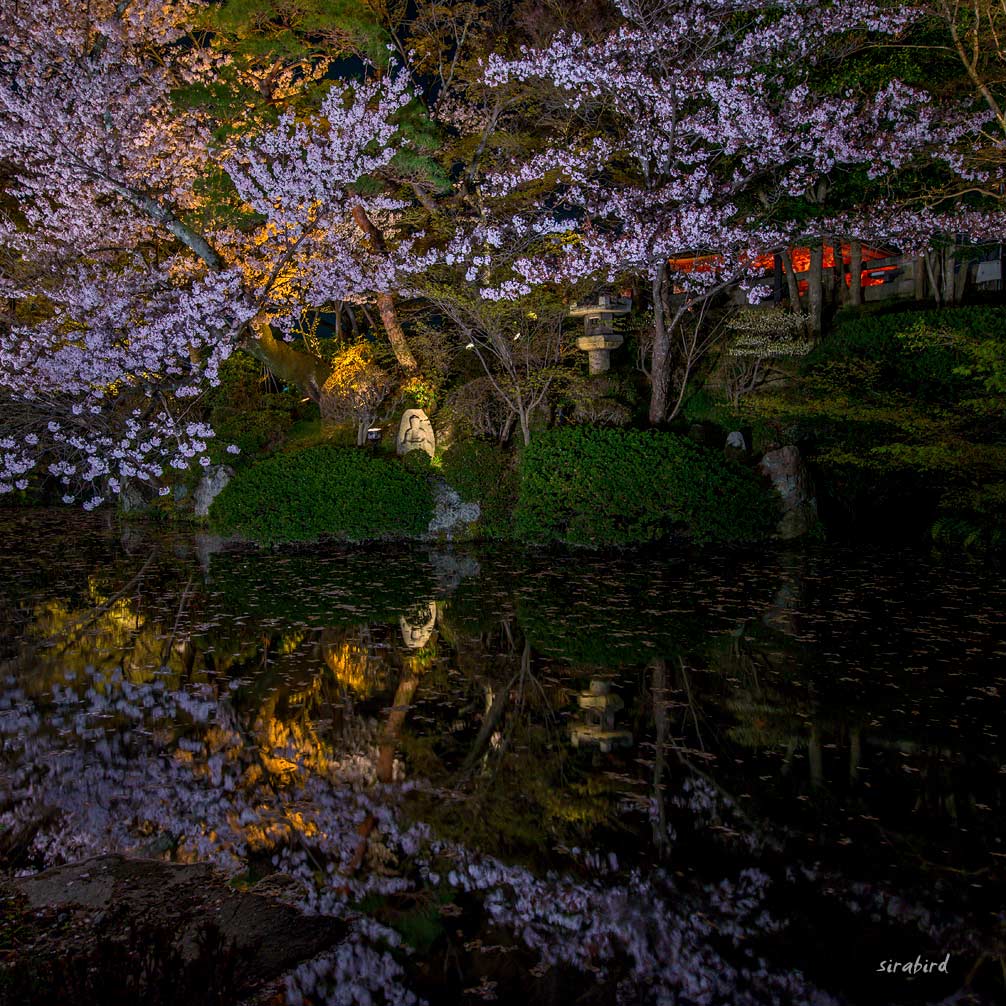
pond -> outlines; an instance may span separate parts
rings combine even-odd
[[[606,555],[390,546],[273,551],[221,546],[213,538],[65,511],[0,511],[0,853],[8,880],[109,853],[176,863],[212,863],[234,891],[251,892],[345,924],[341,940],[293,970],[259,1002],[326,1003],[994,1003],[1006,998],[1006,745],[1001,731],[1006,674],[1006,583],[996,570],[917,552],[823,547],[766,553],[685,550]],[[25,974],[10,909],[0,932],[0,995],[30,978],[40,1003],[59,975]]]

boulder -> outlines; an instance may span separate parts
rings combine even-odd
[[[138,485],[132,482],[126,482],[119,495],[119,505],[123,513],[143,513],[149,510],[149,500]]]
[[[476,502],[465,503],[459,494],[444,481],[438,479],[433,488],[434,504],[434,512],[428,528],[428,533],[434,536],[444,532],[449,539],[453,536],[453,532],[462,530],[479,519],[481,514],[480,505]]]
[[[103,855],[85,861],[58,866],[34,875],[0,882],[0,897],[21,921],[19,932],[25,934],[20,958],[0,963],[0,976],[17,991],[30,986],[39,998],[16,998],[8,1001],[62,1003],[154,1002],[158,1003],[234,1002],[273,981],[298,964],[332,948],[346,937],[346,923],[338,918],[307,914],[285,902],[297,898],[293,887],[278,896],[263,885],[254,891],[233,890],[226,878],[207,864],[172,864],[157,860]]]
[[[783,540],[795,539],[807,533],[817,524],[818,516],[815,489],[809,473],[796,446],[789,445],[767,452],[763,457],[758,468],[771,482],[781,501],[782,515],[777,530],[777,537]]]
[[[213,501],[234,476],[234,470],[227,465],[215,465],[208,468],[196,487],[194,512],[197,517],[207,517]]]

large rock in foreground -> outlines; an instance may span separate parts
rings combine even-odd
[[[759,470],[769,478],[781,501],[782,515],[777,530],[777,536],[783,540],[792,540],[806,534],[816,526],[818,519],[816,495],[813,482],[797,447],[788,445],[766,453],[759,464]]]
[[[346,928],[343,921],[323,916],[305,916],[295,908],[258,893],[232,890],[223,877],[207,864],[182,865],[109,854],[0,884],[0,914],[19,932],[18,956],[0,963],[0,1002],[72,1002],[79,1006],[109,1002],[141,1002],[148,1006],[190,1003],[233,1003],[344,939]]]

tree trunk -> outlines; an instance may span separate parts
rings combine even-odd
[[[500,431],[500,443],[505,444],[509,438],[517,413],[512,411],[506,418]]]
[[[845,302],[844,267],[840,239],[836,236],[832,236],[831,240],[832,254],[832,263],[830,279],[831,283],[831,303],[834,309]]]
[[[529,417],[526,411],[522,409],[519,416],[521,431],[524,445],[528,446],[530,442],[529,421]]]
[[[954,261],[954,246],[951,244],[943,250],[942,260],[943,266],[942,272],[943,286],[943,302],[948,305],[953,304],[955,291],[953,267]]]
[[[808,276],[808,293],[809,319],[811,334],[814,338],[819,337],[822,331],[823,317],[823,245],[819,244],[811,248],[810,257],[810,266]]]
[[[390,293],[379,293],[377,297],[377,305],[390,344],[400,366],[409,373],[418,371],[418,364],[408,345],[407,339],[398,318],[393,299]],[[386,253],[386,245],[382,234],[369,218],[361,204],[356,204],[352,211],[354,222],[368,236],[376,251]]]
[[[850,239],[850,280],[849,301],[852,306],[861,306],[863,302],[862,291],[862,245],[859,240]]]
[[[790,253],[788,249],[784,249],[780,255],[787,286],[787,292],[791,308],[795,313],[801,313],[802,307],[799,294],[798,282],[797,282]]]
[[[934,263],[934,258],[931,252],[927,251],[924,257],[924,261],[937,308],[942,306],[941,287]]]
[[[666,265],[661,263],[652,284],[654,319],[654,334],[651,364],[651,399],[649,411],[649,421],[653,426],[663,422],[668,407],[670,372],[670,338],[666,328],[665,295],[668,278]]]
[[[920,256],[915,258],[913,262],[914,295],[915,301],[924,301],[926,298],[926,267],[924,258]]]
[[[262,363],[277,378],[284,383],[295,386],[300,392],[320,403],[321,391],[331,372],[327,364],[309,354],[298,351],[288,344],[276,339],[268,323],[261,319],[255,319],[249,324],[255,336],[245,340],[242,347]]]
[[[398,318],[392,295],[386,293],[377,294],[377,305],[388,339],[399,365],[408,372],[413,373],[419,370],[418,364],[409,346],[403,329]]]

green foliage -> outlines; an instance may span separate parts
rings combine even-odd
[[[437,396],[437,387],[435,382],[423,377],[412,377],[404,384],[401,390],[401,405],[403,409],[418,408],[431,413],[435,407]]]
[[[420,476],[425,476],[430,473],[432,464],[430,456],[423,449],[415,449],[408,452],[402,456],[401,461],[402,465],[411,473]]]
[[[711,422],[726,427],[732,424],[733,419],[728,405],[721,395],[717,395],[712,389],[705,387],[694,388],[691,384],[685,397],[682,410],[683,417],[691,423]]]
[[[843,317],[834,335],[808,358],[800,380],[783,392],[745,399],[743,407],[748,416],[774,420],[789,429],[789,435],[816,442],[820,458],[828,463],[866,467],[877,471],[920,470],[986,474],[1003,464],[1004,403],[994,391],[998,379],[993,366],[979,363],[996,355],[990,346],[1006,352],[1006,310],[991,308],[965,308],[952,310]]]
[[[1001,521],[994,524],[978,521],[966,516],[947,515],[938,518],[934,523],[931,530],[933,540],[936,544],[969,551],[998,551],[1006,548],[1006,531]]]
[[[271,393],[266,391],[262,366],[247,353],[239,352],[232,355],[220,368],[220,385],[213,390],[210,400],[210,422],[218,437],[214,446],[217,461],[235,462],[231,455],[220,453],[229,444],[236,444],[241,450],[238,460],[251,460],[278,447],[292,427],[300,409],[297,397],[290,393]]]
[[[817,470],[819,488],[842,510],[852,513],[886,500],[902,513],[908,505],[939,542],[990,546],[996,538],[991,529],[1006,517],[1006,501],[983,488],[1001,483],[1006,466],[1006,405],[1000,391],[1006,384],[1006,310],[994,307],[968,307],[933,311],[905,311],[840,315],[835,333],[807,358],[800,378],[781,392],[745,397],[741,407],[750,421],[774,422],[787,439],[800,439]]]
[[[482,511],[478,529],[482,538],[505,540],[513,538],[513,516],[517,495],[517,476],[513,456],[496,444],[478,440],[467,440],[454,443],[441,457],[441,469],[444,477],[466,502],[478,502]]]
[[[295,5],[281,0],[225,0],[222,4],[211,5],[204,14],[206,24],[221,47],[231,52],[239,59],[269,64],[277,62],[294,65],[311,62],[325,53],[329,57],[356,53],[365,56],[377,66],[386,66],[388,34],[377,21],[373,5],[357,0],[299,0]]]
[[[940,503],[941,512],[931,529],[932,540],[937,544],[978,551],[996,551],[1006,549],[1006,481],[1000,481],[975,487],[971,486],[946,493]]]
[[[902,312],[872,315],[840,317],[834,334],[823,342],[808,360],[808,372],[821,372],[837,364],[854,364],[861,368],[859,379],[865,378],[871,386],[905,391],[923,399],[943,401],[958,397],[968,389],[969,381],[993,356],[1001,360],[1006,348],[1006,312],[999,308],[970,307],[946,311]],[[1006,379],[1006,365],[999,364],[999,379]]]
[[[284,541],[312,541],[326,535],[355,540],[371,539],[392,535],[419,535],[425,532],[432,515],[431,491],[425,479],[408,471],[404,466],[360,451],[320,445],[295,452],[276,455],[240,473],[221,493],[211,506],[210,519],[221,532],[237,534],[264,543]]]
[[[541,433],[533,439],[522,460],[516,523],[517,537],[533,541],[558,541],[589,545],[627,545],[666,538],[676,524],[684,524],[697,541],[747,541],[763,539],[770,534],[778,516],[771,497],[755,475],[678,435],[649,431],[579,428],[563,428]]]
[[[556,404],[563,414],[571,423],[598,426],[627,426],[646,406],[632,381],[617,373],[610,373],[602,376],[588,375],[575,371],[567,371],[558,382],[559,391]]]

